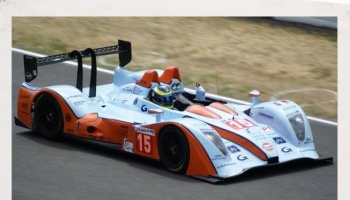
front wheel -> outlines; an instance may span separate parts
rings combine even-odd
[[[159,152],[161,160],[164,166],[170,171],[175,173],[184,174],[187,169],[189,161],[189,147],[187,139],[183,132],[179,128],[175,126],[168,126],[161,132],[159,140]]]
[[[51,140],[56,140],[61,139],[62,135],[63,127],[63,123],[62,112],[60,107],[57,101],[52,95],[48,94],[44,94],[40,95],[36,102],[34,110],[34,120],[38,130],[44,138]]]

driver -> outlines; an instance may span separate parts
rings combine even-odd
[[[163,107],[171,109],[174,107],[174,99],[172,95],[170,87],[166,85],[159,85],[161,86],[157,86],[151,89],[150,94],[150,98],[149,96],[150,101],[151,101]]]

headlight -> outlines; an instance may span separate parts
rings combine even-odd
[[[227,156],[228,154],[227,150],[219,135],[216,132],[212,131],[203,131],[203,134],[218,148],[223,154],[223,155]]]
[[[289,118],[290,124],[291,124],[296,135],[299,141],[304,141],[305,137],[305,125],[302,114],[298,114]]]

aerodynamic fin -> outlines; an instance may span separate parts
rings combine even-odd
[[[132,57],[131,48],[131,43],[127,41],[122,40],[118,40],[118,45],[111,46],[92,49],[88,47],[86,50],[80,51],[75,50],[69,53],[60,54],[43,57],[37,57],[26,55],[24,55],[25,81],[30,82],[36,78],[38,74],[38,67],[42,66],[47,65],[58,63],[77,58],[78,62],[77,89],[82,90],[82,58],[89,57],[91,58],[92,62],[91,64],[92,70],[90,82],[90,88],[92,84],[93,86],[92,88],[96,87],[96,56],[99,56],[113,54],[119,54],[119,63],[120,67],[124,67],[126,65],[130,62]]]

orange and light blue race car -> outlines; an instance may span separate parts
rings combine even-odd
[[[307,117],[301,108],[294,102],[287,100],[279,100],[259,103],[259,92],[255,90],[249,93],[252,100],[251,105],[242,105],[224,101],[220,98],[206,96],[204,88],[197,83],[195,92],[184,88],[178,68],[173,66],[167,67],[163,70],[155,69],[132,72],[124,68],[132,59],[131,42],[119,40],[118,45],[93,49],[89,48],[82,51],[75,50],[69,53],[44,57],[24,56],[25,80],[19,90],[15,123],[20,126],[40,132],[45,139],[58,140],[66,134],[113,145],[123,151],[160,161],[171,172],[183,174],[212,182],[224,181],[229,178],[237,176],[253,168],[278,164],[296,160],[332,161],[332,157],[322,157],[316,152],[312,132]],[[76,86],[66,85],[58,85],[43,87],[36,87],[29,83],[38,76],[38,67],[65,61],[76,59],[78,67]],[[119,54],[119,66],[116,66],[112,83],[104,85],[97,85],[96,80],[97,72],[96,57],[109,54]],[[83,67],[82,60],[86,57],[91,58],[91,75],[89,87],[83,89]]]

